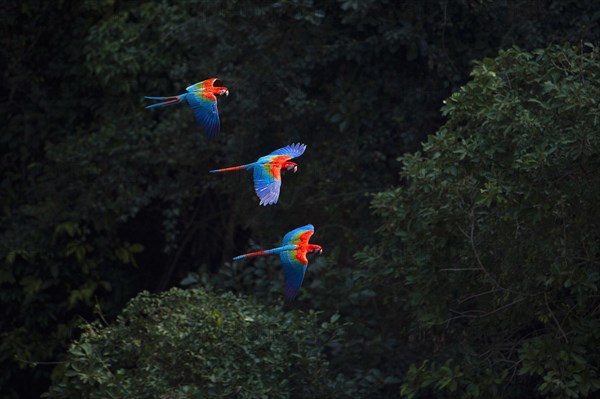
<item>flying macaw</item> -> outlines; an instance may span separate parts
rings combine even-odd
[[[214,84],[217,78],[211,78],[187,87],[187,93],[181,94],[176,96],[160,97],[155,97],[145,96],[146,99],[165,101],[148,106],[145,108],[152,108],[173,105],[180,103],[186,100],[191,107],[198,123],[203,127],[208,138],[212,139],[218,135],[220,128],[220,123],[217,105],[217,100],[216,96],[229,95],[227,87],[217,86],[215,88]]]
[[[269,205],[277,203],[280,191],[281,183],[281,169],[291,170],[295,173],[298,168],[297,164],[288,160],[302,155],[306,149],[306,145],[298,143],[299,144],[292,144],[274,151],[268,155],[259,158],[256,162],[244,165],[215,170],[211,170],[210,173],[216,173],[241,170],[248,170],[253,169],[253,174],[255,191],[260,199],[260,205]]]
[[[279,254],[284,269],[286,284],[286,288],[285,295],[287,300],[292,300],[297,294],[302,284],[305,272],[307,268],[308,262],[306,255],[310,253],[322,254],[322,246],[314,244],[309,244],[309,240],[314,232],[314,227],[311,223],[295,229],[289,232],[283,237],[282,246],[277,248],[250,253],[232,258],[235,261],[242,259],[275,254]]]

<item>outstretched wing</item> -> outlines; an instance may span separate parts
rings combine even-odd
[[[311,224],[307,224],[307,225],[297,228],[287,233],[283,238],[282,242],[282,246],[288,245],[292,245],[307,244],[310,238],[314,233],[314,226]]]
[[[304,276],[308,263],[305,249],[297,249],[289,251],[280,252],[280,258],[283,265],[286,279],[286,299],[290,300],[294,298],[297,294],[303,281]],[[284,246],[304,244],[308,244],[309,239],[314,233],[314,227],[311,223],[307,225],[297,228],[287,233],[282,240]]]
[[[307,145],[301,144],[293,144],[274,151],[268,155],[262,157],[258,159],[254,168],[254,177],[255,191],[261,200],[260,205],[266,205],[275,204],[278,200],[281,184],[281,167],[284,162],[290,159],[300,155],[305,151]]]
[[[304,144],[296,143],[298,144],[292,144],[274,151],[268,155],[268,157],[273,156],[290,156],[286,160],[297,157],[303,154],[307,146]]]
[[[280,191],[281,184],[280,165],[268,163],[262,163],[255,166],[253,174],[255,190],[256,193],[260,199],[260,205],[269,205],[277,203]]]
[[[187,94],[187,98],[188,102],[192,108],[197,121],[204,129],[209,139],[216,137],[220,129],[220,123],[217,105],[217,100],[213,93],[201,91],[195,91]]]
[[[214,83],[219,79],[217,78],[211,78],[195,84],[191,85],[186,88],[186,91],[190,92],[194,92],[203,91],[207,88],[211,88],[214,87]]]
[[[289,251],[280,252],[280,257],[284,270],[286,285],[285,294],[286,300],[292,300],[297,294],[302,284],[307,267],[308,261],[306,258],[306,252],[301,250],[293,250]]]

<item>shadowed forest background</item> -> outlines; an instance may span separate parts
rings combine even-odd
[[[25,1],[1,4],[0,190],[0,397],[107,398],[287,397],[442,398],[575,398],[597,395],[600,387],[600,11],[596,1],[536,0],[531,1],[437,0],[408,2],[339,0],[225,1]],[[316,227],[312,242],[324,246],[323,256],[312,257],[298,298],[292,304],[283,304],[283,274],[277,257],[230,263],[237,254],[277,246],[285,233],[310,222]],[[211,176],[210,169],[248,163],[278,148],[297,142],[308,144],[296,174],[284,174],[279,204],[259,208],[250,173]],[[177,95],[192,83],[218,76],[231,94],[218,99],[222,133],[213,141],[207,140],[187,104],[147,111],[144,96]]]

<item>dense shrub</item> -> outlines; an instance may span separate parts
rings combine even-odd
[[[337,397],[344,396],[343,387],[328,376],[328,364],[322,352],[327,343],[337,338],[340,328],[336,317],[329,323],[317,324],[315,313],[284,312],[280,309],[256,305],[252,301],[229,294],[217,294],[197,289],[187,290],[173,289],[160,295],[141,294],[131,301],[114,324],[106,326],[96,323],[84,326],[86,330],[80,339],[70,346],[64,380],[51,388],[50,396],[57,398],[197,398],[202,397],[225,398],[242,398]]]

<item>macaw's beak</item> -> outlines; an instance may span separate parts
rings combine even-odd
[[[315,252],[316,254],[321,255],[323,251],[321,250],[323,249],[317,249]]]
[[[226,97],[227,96],[229,95],[229,91],[227,89],[225,92]]]
[[[293,167],[293,173],[296,173],[298,168],[295,164]]]

